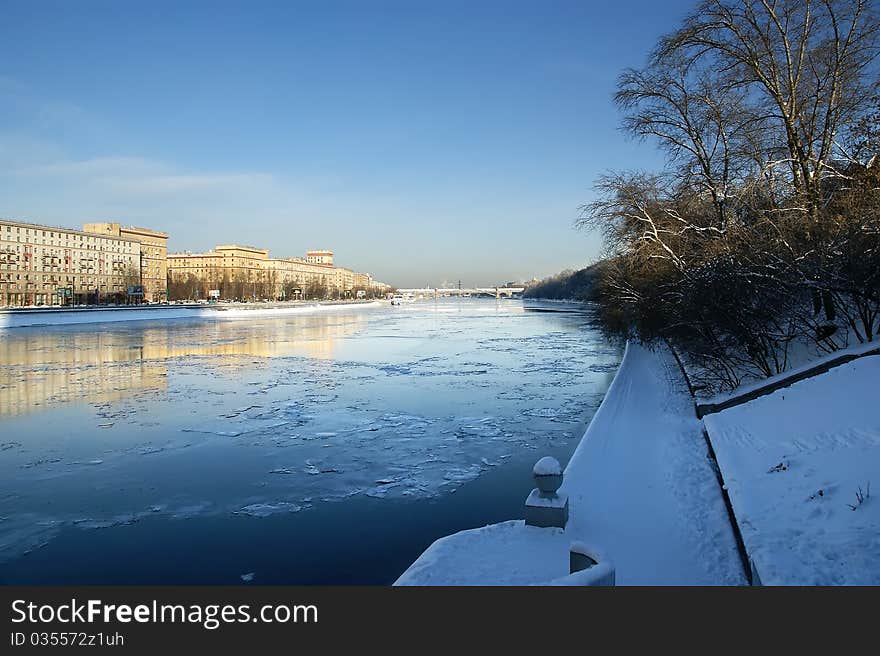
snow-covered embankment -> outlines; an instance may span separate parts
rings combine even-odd
[[[238,304],[204,305],[161,305],[140,307],[39,309],[17,310],[0,310],[0,329],[45,326],[54,326],[151,320],[167,320],[196,318],[220,320],[224,319],[269,317],[302,314],[324,311],[381,306],[381,301],[369,302],[301,303],[267,307],[259,305]]]
[[[695,417],[691,398],[672,355],[664,347],[654,351],[630,343],[613,382],[566,469],[562,491],[570,496],[570,519],[565,529],[537,528],[513,521],[466,531],[436,541],[398,580],[396,585],[488,585],[546,583],[568,573],[569,546],[578,540],[596,545],[615,563],[617,584],[664,585],[715,584],[746,584],[746,580],[719,487],[706,454],[701,422]]]
[[[877,386],[880,379],[880,356],[870,355],[834,368],[822,374],[704,418],[748,552],[763,585],[799,585],[880,584],[880,505],[875,497],[880,491],[880,406],[877,401]]]

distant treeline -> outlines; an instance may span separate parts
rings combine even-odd
[[[600,275],[602,262],[577,271],[567,270],[553,276],[548,277],[527,286],[523,295],[528,298],[538,298],[558,300],[571,300],[586,301],[591,299],[596,282]]]

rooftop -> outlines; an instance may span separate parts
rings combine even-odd
[[[31,223],[7,219],[0,217],[0,224],[30,229],[45,230],[85,236],[88,237],[108,238],[112,239],[139,243],[137,239],[113,235],[107,235],[63,227]]]

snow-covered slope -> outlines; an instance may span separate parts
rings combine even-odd
[[[743,405],[704,418],[748,549],[763,584],[880,584],[880,504],[875,496],[880,493],[880,404],[877,397],[880,378],[880,356],[867,356]],[[860,505],[856,497],[860,487],[864,500]],[[866,497],[868,485],[873,484],[872,497]]]

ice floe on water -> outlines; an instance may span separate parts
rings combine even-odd
[[[580,412],[569,407],[539,407],[537,408],[531,408],[523,410],[522,414],[526,416],[546,419],[556,422],[577,422]]]
[[[14,517],[4,517],[4,521],[0,523],[0,559],[23,555],[27,554],[48,544],[50,540],[56,536],[61,527],[62,522],[32,513],[23,513]]]
[[[253,416],[243,415],[239,413],[231,415],[224,415],[207,422],[181,428],[182,432],[208,433],[228,437],[236,437],[256,432],[277,430],[292,423],[300,424],[296,417],[290,420],[282,411],[280,414],[266,413],[258,413]]]
[[[137,522],[142,518],[143,514],[128,513],[116,516],[106,519],[89,519],[85,518],[72,520],[71,524],[79,528],[96,529],[111,528],[119,526],[131,525]]]
[[[285,502],[276,502],[272,503],[255,503],[245,506],[234,512],[234,514],[245,515],[259,518],[263,518],[280,513],[293,513],[303,511],[303,506],[295,503]]]
[[[180,520],[195,518],[215,511],[214,506],[211,502],[204,502],[191,504],[169,510],[170,518]]]
[[[24,331],[13,336],[27,352],[29,339],[50,358],[63,340],[80,361],[54,366],[61,374],[49,384],[51,366],[16,363],[0,381],[0,562],[40,547],[63,530],[112,530],[155,518],[180,521],[209,516],[248,521],[313,512],[318,505],[356,498],[422,500],[449,494],[514,457],[576,438],[578,429],[599,403],[609,373],[618,365],[618,353],[584,335],[577,317],[524,316],[496,321],[495,311],[429,313],[427,307],[404,314],[375,312],[366,318],[314,317],[311,324],[265,317],[258,322],[180,323],[174,333],[152,323],[104,332],[101,340],[91,339],[96,327],[77,328],[73,334],[29,338]],[[21,388],[40,377],[25,414],[3,415],[4,391]],[[104,353],[111,345],[116,355],[110,361]]]

